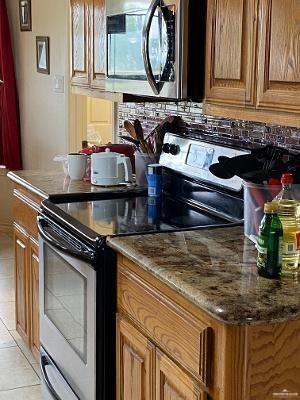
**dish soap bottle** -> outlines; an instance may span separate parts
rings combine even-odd
[[[283,232],[282,225],[278,215],[278,203],[274,202],[267,202],[264,207],[264,211],[265,215],[261,222],[256,246],[258,251],[257,266],[259,275],[268,278],[278,278],[281,273],[281,256]]]

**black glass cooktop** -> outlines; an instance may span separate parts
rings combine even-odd
[[[97,234],[102,236],[132,234],[167,231],[184,230],[194,228],[212,226],[227,225],[229,222],[223,219],[168,197],[163,197],[162,199],[143,196],[138,196],[134,197],[128,197],[90,201],[85,201],[56,204],[56,206],[74,220],[85,226]]]

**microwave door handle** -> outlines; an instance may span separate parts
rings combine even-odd
[[[41,355],[40,358],[40,363],[43,380],[44,380],[48,388],[55,400],[65,400],[67,399],[62,399],[57,393],[52,384],[46,370],[46,367],[52,365],[48,360],[48,359],[45,355]],[[68,392],[68,399],[71,400],[79,400],[78,396],[75,394],[67,382],[65,380],[64,385]],[[58,370],[53,366],[52,367],[53,369],[57,375],[58,376],[60,375]],[[63,380],[62,376],[60,380]]]
[[[157,7],[161,4],[161,0],[153,0],[146,15],[143,31],[143,43],[142,47],[143,59],[147,78],[150,85],[155,95],[159,95],[161,89],[160,84],[156,82],[153,72],[150,60],[149,49],[149,38],[152,21]]]

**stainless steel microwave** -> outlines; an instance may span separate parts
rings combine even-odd
[[[107,26],[107,72],[106,89],[109,91],[125,93],[136,95],[174,99],[198,98],[202,96],[203,85],[206,1],[202,0],[107,0],[106,4]]]

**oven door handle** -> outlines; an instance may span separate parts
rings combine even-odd
[[[95,252],[87,246],[80,244],[80,248],[76,248],[69,243],[65,241],[60,241],[58,240],[54,231],[52,231],[51,226],[43,216],[38,216],[37,223],[39,233],[43,240],[57,249],[62,252],[87,262],[92,263],[95,261]],[[51,231],[53,232],[51,235]]]
[[[74,392],[68,383],[62,376],[55,366],[53,365],[46,355],[42,354],[41,353],[40,360],[41,370],[43,379],[45,382],[48,388],[55,400],[80,400],[79,398]],[[60,382],[63,387],[64,394],[64,398],[63,398],[58,394],[53,385],[56,383],[52,384],[47,372],[46,368],[47,366],[51,367],[53,371],[57,377],[58,383],[60,380]],[[65,398],[66,394],[69,397]]]
[[[159,95],[162,87],[160,82],[156,82],[155,76],[154,76],[151,64],[149,52],[149,38],[151,26],[156,9],[161,4],[161,0],[153,0],[146,15],[145,21],[143,29],[143,44],[142,48],[143,58],[145,69],[148,81],[155,95]]]

